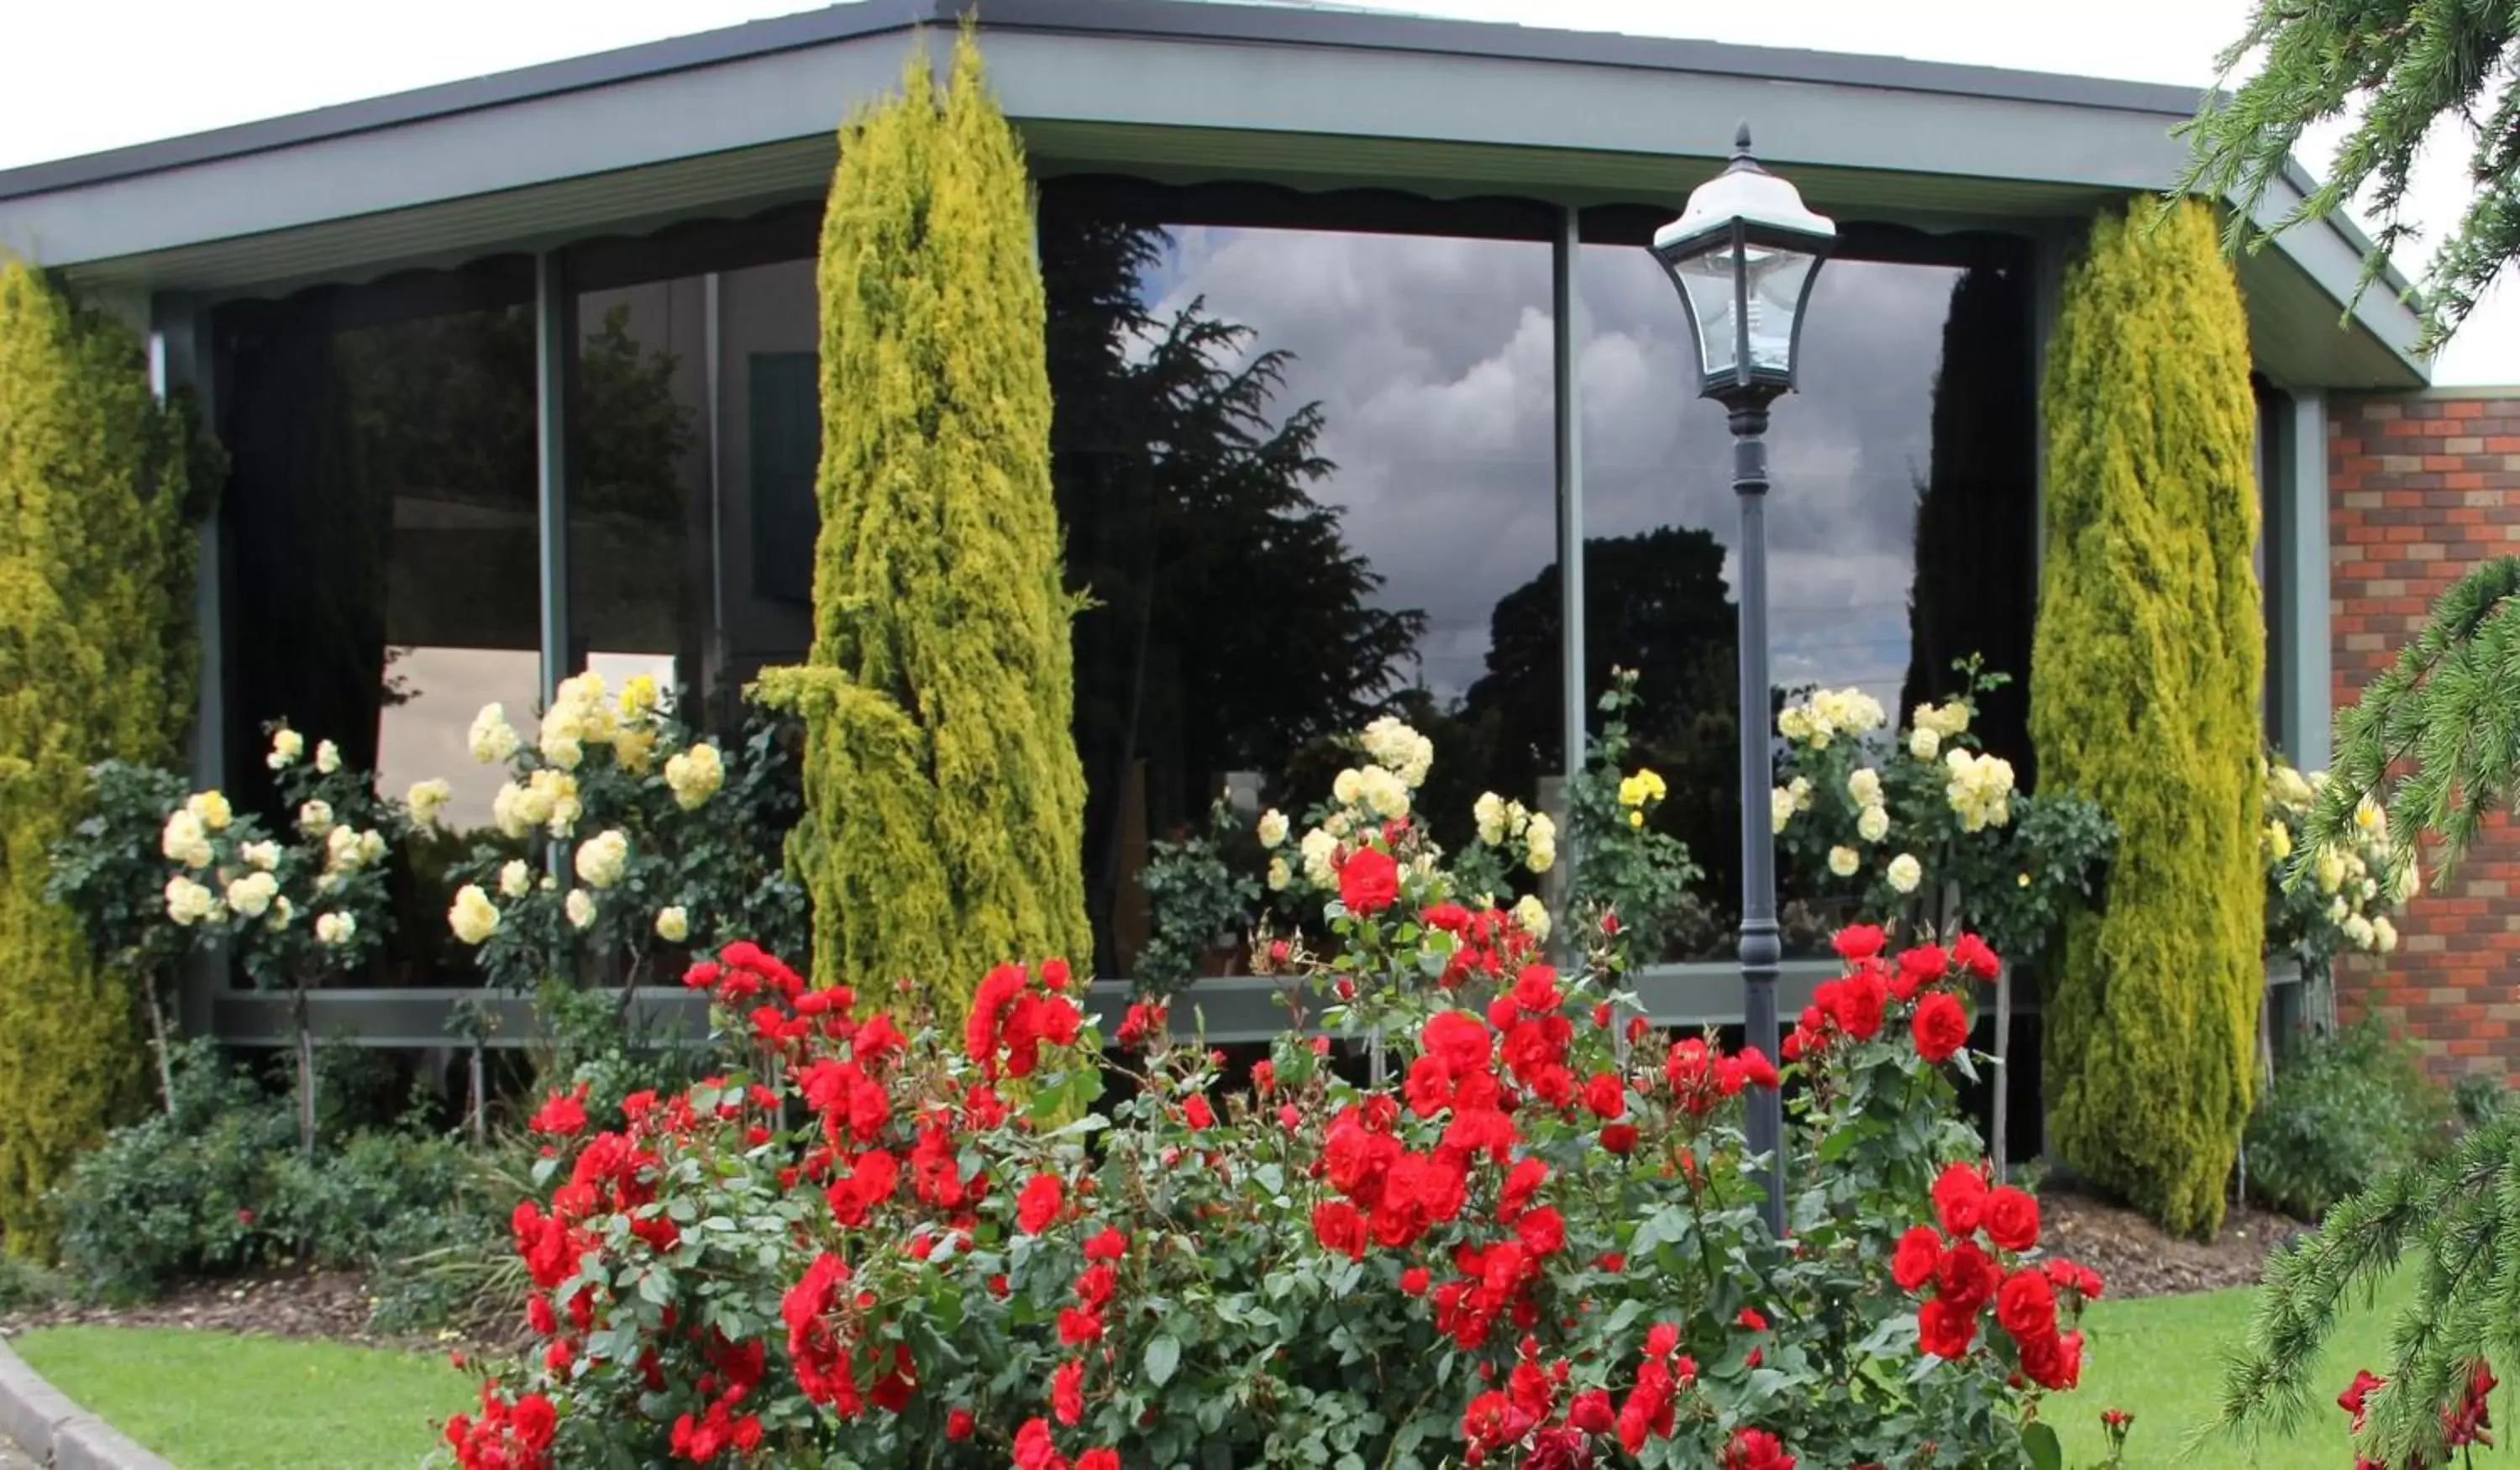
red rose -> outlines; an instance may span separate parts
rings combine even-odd
[[[1541,1207],[1522,1216],[1513,1226],[1525,1249],[1536,1256],[1552,1255],[1563,1247],[1565,1236],[1563,1218],[1553,1207]]]
[[[1602,1120],[1611,1120],[1623,1116],[1625,1109],[1625,1090],[1623,1080],[1615,1073],[1603,1072],[1591,1077],[1584,1087],[1583,1099],[1586,1107]]]
[[[1977,1229],[1987,1198],[1988,1187],[1984,1177],[1975,1166],[1954,1163],[1943,1170],[1930,1190],[1944,1232],[1956,1239],[1965,1238]]]
[[[1555,971],[1550,965],[1534,963],[1521,969],[1512,988],[1512,999],[1522,1009],[1535,1012],[1554,1011],[1560,1003]]]
[[[1413,1296],[1422,1296],[1428,1288],[1430,1281],[1430,1272],[1425,1267],[1411,1267],[1401,1272],[1399,1284],[1404,1293]]]
[[[1780,1086],[1780,1078],[1774,1064],[1757,1046],[1746,1046],[1736,1054],[1742,1076],[1750,1086],[1772,1090]]]
[[[1603,1126],[1600,1136],[1601,1145],[1605,1151],[1622,1156],[1632,1153],[1639,1140],[1638,1130],[1631,1124],[1615,1123]]]
[[[1075,1470],[1121,1470],[1121,1461],[1115,1450],[1108,1448],[1096,1448],[1085,1451],[1075,1462]]]
[[[2370,1392],[2385,1385],[2387,1380],[2364,1369],[2360,1369],[2347,1389],[2338,1398],[2339,1406],[2352,1416],[2354,1433],[2359,1434],[2363,1430],[2366,1410],[2366,1401]]]
[[[1913,1292],[1919,1290],[1934,1276],[1943,1253],[1942,1239],[1932,1227],[1920,1225],[1912,1228],[1903,1235],[1893,1255],[1892,1271],[1894,1279],[1903,1290]]]
[[[1945,1252],[1936,1271],[1934,1285],[1938,1297],[1956,1310],[1975,1314],[1995,1293],[1999,1283],[1999,1273],[1991,1258],[1972,1242],[1961,1241]]]
[[[1354,1205],[1343,1199],[1323,1201],[1315,1206],[1313,1222],[1317,1241],[1326,1249],[1347,1255],[1351,1260],[1362,1260],[1367,1236],[1367,1221]]]
[[[1888,997],[1886,980],[1878,972],[1868,968],[1859,970],[1845,978],[1834,998],[1837,1003],[1832,1009],[1833,1018],[1841,1029],[1858,1041],[1868,1040],[1877,1035],[1882,1027]]]
[[[1342,905],[1352,913],[1366,915],[1376,913],[1390,907],[1398,897],[1398,867],[1390,855],[1376,848],[1365,847],[1351,854],[1337,870]]]
[[[2025,1251],[2037,1246],[2040,1230],[2040,1215],[2036,1198],[2016,1187],[2005,1185],[1992,1189],[1981,1212],[1981,1224],[1991,1241],[2001,1248],[2011,1251]]]
[[[1040,977],[1044,987],[1054,992],[1063,992],[1070,982],[1071,972],[1067,961],[1060,958],[1054,958],[1041,962]]]
[[[1024,1423],[1016,1434],[1012,1448],[1015,1470],[1049,1470],[1066,1465],[1064,1458],[1058,1453],[1047,1421],[1036,1415]]]
[[[1883,929],[1876,925],[1853,925],[1840,929],[1833,938],[1833,947],[1839,956],[1850,962],[1869,958],[1878,954],[1887,940]]]
[[[1096,1262],[1109,1262],[1121,1260],[1126,1255],[1129,1243],[1127,1235],[1116,1228],[1107,1226],[1086,1241],[1085,1248],[1086,1259]]]
[[[1642,1350],[1646,1358],[1665,1360],[1677,1348],[1679,1340],[1679,1328],[1670,1322],[1658,1322],[1649,1328]]]
[[[1929,1064],[1941,1064],[1966,1045],[1969,1034],[1968,1020],[1961,1002],[1949,993],[1936,991],[1928,994],[1918,1002],[1912,1020],[1912,1031],[1919,1055]]]
[[[1211,1107],[1203,1093],[1193,1093],[1184,1105],[1184,1115],[1189,1127],[1194,1131],[1202,1131],[1214,1125],[1215,1118]]]
[[[1785,1452],[1779,1441],[1773,1435],[1763,1430],[1742,1428],[1736,1430],[1724,1452],[1721,1470],[1794,1470],[1796,1457]]]
[[[2012,1273],[2004,1280],[1997,1295],[1997,1316],[2002,1327],[2020,1341],[2054,1335],[2056,1331],[2056,1303],[2052,1286],[2043,1273],[2033,1269]]]
[[[1426,1053],[1439,1057],[1446,1072],[1456,1080],[1488,1067],[1491,1061],[1492,1034],[1479,1018],[1463,1010],[1445,1010],[1429,1018],[1421,1029],[1421,1043]]]
[[[1938,945],[1923,945],[1905,950],[1897,958],[1897,971],[1890,983],[1893,996],[1903,1002],[1912,999],[1919,990],[1932,985],[1944,976],[1951,964],[1950,955]]]
[[[1939,1298],[1927,1298],[1918,1308],[1918,1330],[1920,1351],[1927,1355],[1953,1360],[1965,1358],[1970,1350],[1977,1323],[1975,1313],[1960,1311]]]
[[[1578,1394],[1568,1407],[1568,1423],[1589,1434],[1598,1435],[1609,1433],[1615,1426],[1616,1414],[1607,1391],[1594,1389]]]
[[[1736,1315],[1736,1324],[1750,1331],[1757,1332],[1769,1330],[1770,1322],[1755,1308],[1744,1306]]]
[[[1963,933],[1954,942],[1953,955],[1954,961],[1979,979],[1992,980],[1999,974],[2002,962],[1996,953],[1976,934]]]
[[[1082,1379],[1085,1365],[1080,1359],[1069,1359],[1058,1366],[1054,1375],[1052,1395],[1053,1413],[1060,1424],[1072,1426],[1080,1422],[1084,1408]]]
[[[2058,1335],[2052,1332],[2044,1336],[2025,1340],[2020,1345],[2021,1372],[2043,1388],[2059,1392],[2073,1389],[2079,1382],[2083,1337],[2080,1331]]]
[[[1028,1180],[1017,1197],[1017,1222],[1019,1229],[1028,1234],[1038,1234],[1056,1219],[1064,1204],[1064,1185],[1057,1176],[1040,1174]]]

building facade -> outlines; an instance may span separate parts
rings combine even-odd
[[[1432,809],[1562,777],[1612,665],[1642,670],[1654,758],[1719,907],[1730,907],[1733,627],[1727,574],[1732,520],[1722,415],[1689,396],[1682,308],[1642,246],[1749,121],[1764,158],[1844,232],[1809,311],[1802,391],[1777,408],[1771,533],[1778,682],[1865,688],[1893,708],[1949,691],[1950,662],[1975,652],[2016,681],[1990,705],[1989,742],[2018,762],[2039,551],[2039,369],[2065,263],[2094,212],[2175,181],[2190,91],[1901,61],[1190,0],[991,0],[979,20],[992,78],[1036,172],[1070,581],[1094,600],[1077,624],[1078,741],[1092,787],[1087,871],[1102,974],[1123,974],[1147,921],[1133,877],[1150,843],[1199,819],[1221,783],[1275,792],[1302,784],[1305,735],[1394,697],[1439,743]],[[453,820],[486,816],[491,788],[464,755],[464,728],[486,699],[523,711],[572,669],[656,673],[706,722],[732,729],[743,681],[805,646],[818,436],[812,251],[838,121],[895,82],[920,27],[950,28],[956,4],[860,3],[0,175],[0,243],[146,328],[162,383],[200,395],[235,468],[205,544],[200,776],[252,791],[265,722],[284,717],[380,767],[388,789],[429,775],[458,780]],[[2308,225],[2239,261],[2260,387],[2272,737],[2305,766],[2325,762],[2330,699],[2359,680],[2368,599],[2421,597],[2411,573],[2346,557],[2396,496],[2354,436],[2424,380],[2413,316],[2389,290],[2354,296],[2364,241],[2344,223]],[[387,991],[326,998],[374,1040],[435,1044],[445,994],[416,951]],[[1706,951],[1669,955],[1643,988],[1665,1021],[1722,1020],[1736,1001],[1729,960]],[[256,997],[199,995],[194,1022],[241,1038],[277,1032]],[[1268,1026],[1265,997],[1223,986],[1208,1005],[1211,1027]]]

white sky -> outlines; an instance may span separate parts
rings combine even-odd
[[[166,0],[83,0],[18,7],[9,23],[14,66],[0,93],[0,168],[112,148],[806,9],[795,0],[436,0],[423,8],[375,0],[228,0],[211,6]],[[2213,57],[2243,25],[2250,0],[2118,0],[2102,5],[2047,0],[1772,0],[1751,4],[1682,0],[1362,0],[1355,8],[1914,58],[2193,85],[2211,80]],[[2487,299],[2435,369],[2445,383],[2520,382],[2520,313],[2507,287]],[[2447,228],[2469,194],[2460,166],[2467,151],[2461,138],[2432,152],[2410,197],[2410,218],[2429,229]],[[2419,276],[2429,238],[2401,268]],[[2323,139],[2302,161],[2322,172]]]

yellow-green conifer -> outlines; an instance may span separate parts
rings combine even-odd
[[[1081,872],[1084,780],[1071,734],[1073,601],[1063,589],[1049,457],[1051,403],[1029,183],[1018,142],[988,93],[975,42],[967,31],[957,48],[950,88],[938,99],[923,50],[908,66],[902,94],[846,126],[822,234],[820,267],[823,423],[813,644],[805,666],[767,673],[763,690],[807,717],[806,814],[790,852],[814,898],[815,978],[925,1002],[956,1023],[985,968],[1008,959],[1090,956]]]
[[[73,819],[87,765],[105,758],[172,763],[193,714],[194,665],[190,637],[194,553],[187,507],[193,479],[184,416],[162,412],[152,394],[143,350],[126,330],[68,302],[29,267],[0,258],[0,1230],[16,1253],[39,1251],[48,1235],[40,1201],[72,1160],[135,1097],[144,1056],[132,978],[101,972],[83,952],[73,925],[43,898],[51,844]]]
[[[2033,658],[2032,727],[2043,789],[2078,792],[2098,802],[2121,830],[2102,912],[2069,921],[2063,960],[2047,999],[2045,1055],[2049,1145],[2067,1165],[2179,1232],[2205,1234],[2219,1226],[2238,1138],[2250,1108],[2262,965],[2264,881],[2258,849],[2264,619],[2252,557],[2259,521],[2247,321],[2207,206],[2143,202],[2096,221],[2086,256],[2068,272],[2043,391],[2047,435],[2047,549]]]

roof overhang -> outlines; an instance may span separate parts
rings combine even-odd
[[[1754,124],[1761,154],[1823,212],[1946,229],[2079,218],[2109,200],[2170,187],[2185,156],[2168,129],[2193,112],[2198,94],[2182,89],[1872,58],[1293,8],[1157,0],[990,0],[981,16],[993,82],[1042,172],[1111,171],[1178,181],[1243,178],[1320,189],[1370,185],[1442,197],[1508,194],[1566,204],[1679,200],[1717,168],[1736,123]],[[817,194],[834,161],[833,122],[896,82],[910,29],[952,26],[963,0],[864,0],[844,6],[0,174],[0,245],[99,290],[220,293],[275,290],[750,209]],[[2299,386],[2394,387],[2421,383],[2414,316],[2392,280],[2352,306],[2363,239],[2343,220],[2292,230],[2239,264],[2262,366]],[[2270,216],[2291,206],[2307,179],[2268,200]]]

